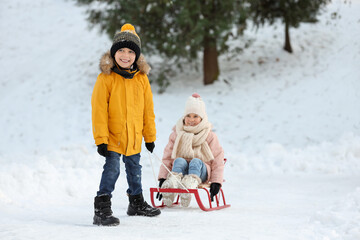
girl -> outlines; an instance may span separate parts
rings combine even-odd
[[[160,188],[182,188],[180,182],[187,188],[193,189],[197,188],[200,183],[209,182],[211,183],[210,187],[211,199],[219,192],[223,179],[224,161],[224,153],[216,135],[211,129],[211,125],[208,121],[207,115],[205,109],[205,105],[199,94],[195,93],[187,99],[185,107],[184,115],[179,119],[170,135],[168,144],[165,148],[162,161],[168,169],[172,169],[172,173],[168,173],[165,167],[161,165],[158,177]],[[163,193],[156,196],[160,201],[162,197],[164,204],[171,207],[175,197],[175,193]],[[189,206],[191,199],[191,194],[186,193],[181,195],[181,205],[185,207]]]

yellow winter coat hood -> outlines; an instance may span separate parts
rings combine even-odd
[[[155,118],[152,93],[149,81],[147,75],[151,69],[142,54],[139,58],[137,64],[139,70],[130,78],[126,78],[112,71],[115,62],[108,51],[102,57],[100,61],[100,68],[102,72],[99,75],[95,84],[91,100],[92,108],[92,117],[93,133],[96,145],[103,143],[108,144],[108,150],[117,152],[127,156],[133,155],[141,152],[142,138],[144,137],[145,142],[154,142],[156,139]]]

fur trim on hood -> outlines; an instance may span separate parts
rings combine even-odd
[[[106,74],[110,74],[114,65],[114,59],[111,57],[110,52],[111,51],[108,51],[101,57],[100,64],[99,66],[101,71]],[[146,74],[147,75],[148,75],[151,69],[151,68],[146,61],[144,56],[142,55],[144,54],[140,54],[140,56],[136,63],[140,71],[141,72]]]

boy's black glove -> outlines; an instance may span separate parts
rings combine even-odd
[[[105,143],[98,145],[97,147],[97,151],[101,156],[106,157],[108,155],[107,144],[103,144]]]
[[[148,151],[150,151],[152,154],[154,147],[155,149],[155,145],[154,142],[149,142],[151,143],[145,143],[145,145]]]
[[[217,195],[220,189],[221,185],[218,183],[211,183],[210,188],[210,193],[211,201],[215,200],[214,199],[214,196]]]
[[[158,192],[156,196],[156,200],[157,199],[160,201],[162,198],[162,194],[161,194]],[[163,179],[163,178],[159,180],[159,187],[160,189],[163,183],[166,179]]]

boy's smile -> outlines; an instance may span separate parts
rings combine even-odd
[[[118,65],[122,68],[129,69],[133,64],[135,60],[136,56],[135,52],[132,50],[128,48],[121,48],[116,52],[114,57]]]

